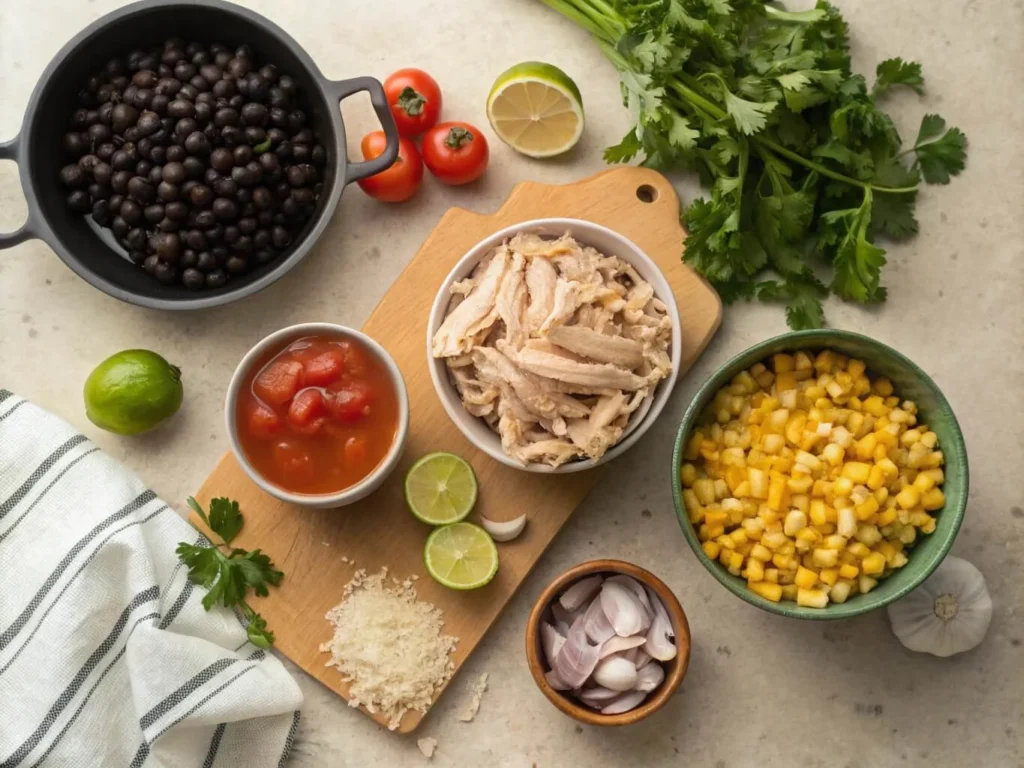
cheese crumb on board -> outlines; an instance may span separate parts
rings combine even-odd
[[[349,685],[349,706],[363,705],[371,713],[382,712],[385,716],[390,730],[396,729],[405,713],[411,709],[426,713],[435,693],[452,677],[455,667],[449,656],[459,639],[441,633],[443,625],[442,612],[430,603],[419,601],[412,579],[388,579],[386,567],[369,577],[364,569],[358,570],[345,588],[342,602],[327,613],[326,617],[334,627],[334,636],[319,649],[332,655],[325,665],[336,667]]]
[[[438,742],[435,738],[430,737],[418,739],[417,744],[422,754],[429,759],[432,758]]]
[[[482,697],[487,688],[488,673],[482,673],[476,680],[471,683],[469,687],[472,697],[469,704],[457,718],[460,722],[472,722],[479,710]]]

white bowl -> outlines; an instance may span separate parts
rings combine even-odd
[[[254,483],[269,494],[285,502],[309,508],[330,508],[348,505],[367,496],[378,488],[398,464],[407,438],[409,419],[409,403],[406,387],[400,370],[388,352],[376,341],[359,331],[348,327],[329,323],[304,323],[282,329],[264,338],[245,355],[235,370],[228,388],[225,405],[225,418],[231,449],[238,463]],[[357,484],[332,494],[304,494],[289,492],[265,479],[249,462],[238,439],[236,417],[237,400],[242,383],[252,366],[265,352],[284,341],[310,335],[326,335],[347,337],[361,342],[385,365],[398,399],[399,422],[391,448],[377,467]]]
[[[632,241],[604,226],[583,220],[564,218],[545,218],[526,221],[504,228],[478,243],[463,256],[443,281],[432,306],[427,327],[426,352],[432,381],[446,412],[470,442],[497,461],[514,468],[539,473],[570,473],[592,468],[612,460],[632,447],[648,429],[662,411],[677,380],[681,354],[680,319],[677,305],[671,288],[657,265]],[[483,258],[504,240],[520,232],[530,232],[545,236],[558,237],[568,231],[582,244],[591,246],[605,255],[615,255],[632,265],[643,278],[653,286],[656,297],[665,304],[674,327],[669,352],[672,368],[670,375],[658,383],[648,409],[641,408],[636,411],[621,440],[598,459],[571,461],[556,468],[543,464],[526,464],[507,455],[502,448],[500,438],[484,421],[465,410],[459,394],[449,378],[445,361],[433,357],[431,350],[433,336],[445,318],[451,295],[449,289],[454,282],[466,278]]]

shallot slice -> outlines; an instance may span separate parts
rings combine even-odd
[[[545,675],[546,680],[553,690],[564,691],[571,690],[571,686],[570,686],[562,680],[554,670],[549,670]]]
[[[589,644],[584,628],[584,618],[579,616],[571,627],[565,642],[556,656],[553,668],[559,678],[567,683],[570,688],[579,688],[588,680],[599,660],[600,646],[593,646]]]
[[[647,641],[645,635],[636,635],[629,637],[621,637],[614,635],[606,640],[601,647],[600,656],[602,659],[614,653],[625,651],[635,653],[635,649],[642,645]],[[635,660],[629,657],[629,654],[624,654],[624,657],[635,663]]]
[[[634,708],[642,702],[648,693],[641,691],[630,691],[621,695],[617,698],[610,701],[605,707],[601,709],[601,714],[618,714],[626,712]]]
[[[622,574],[617,574],[608,578],[607,581],[621,584],[631,590],[638,598],[643,607],[653,616],[653,609],[645,589],[644,585],[628,575]]]
[[[599,708],[611,700],[621,695],[622,692],[606,688],[602,686],[597,686],[590,688],[584,688],[575,693],[581,701],[589,705]]]
[[[582,607],[575,611],[568,611],[556,601],[551,607],[552,614],[555,626],[563,636],[567,636],[569,629],[578,617],[582,616],[585,612]],[[563,627],[564,624],[564,632],[562,631]]]
[[[646,652],[656,659],[663,661],[668,661],[675,657],[677,653],[674,630],[670,619],[660,599],[648,589],[649,596],[655,613],[652,624],[647,634],[647,639],[643,647]]]
[[[600,599],[601,605],[616,634],[623,637],[627,637],[641,632],[645,617],[643,607],[632,591],[618,583],[609,581],[604,583],[601,587]]]
[[[495,542],[505,542],[513,540],[521,534],[525,527],[527,518],[525,513],[512,520],[508,521],[493,521],[485,517],[481,516],[481,524]]]
[[[569,587],[559,598],[558,602],[568,611],[574,611],[584,605],[597,591],[601,586],[604,579],[598,574],[579,580]]]
[[[554,661],[559,651],[565,642],[565,638],[560,635],[553,625],[542,621],[540,630],[541,634],[541,642],[549,667],[554,667]]]
[[[650,663],[654,659],[641,647],[634,650],[634,656],[631,660],[636,666],[638,670],[643,668]]]
[[[634,689],[638,691],[650,692],[659,686],[664,679],[665,675],[663,667],[659,664],[650,664],[638,670]]]
[[[635,666],[624,658],[613,656],[600,661],[593,672],[593,679],[597,684],[610,689],[620,691],[627,691],[633,689],[637,681],[637,671]]]
[[[616,637],[616,633],[604,612],[600,600],[595,598],[591,602],[584,616],[584,628],[587,635],[594,643],[603,644],[611,638]]]

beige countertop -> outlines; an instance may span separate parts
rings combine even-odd
[[[913,654],[898,644],[883,612],[840,623],[801,623],[760,612],[724,591],[689,552],[673,514],[668,477],[671,442],[680,416],[699,384],[723,361],[760,339],[786,330],[781,309],[754,305],[727,308],[721,329],[694,369],[682,379],[663,417],[578,510],[416,735],[437,737],[436,766],[572,766],[880,766],[1024,766],[1024,497],[1020,480],[1024,463],[1024,301],[1024,107],[1019,97],[1019,73],[1024,62],[1024,2],[845,0],[839,3],[851,25],[857,69],[870,73],[879,59],[898,55],[923,62],[928,95],[893,98],[893,110],[911,137],[923,112],[939,112],[970,137],[968,170],[947,187],[930,187],[919,197],[920,236],[888,251],[888,303],[874,311],[830,302],[826,313],[835,326],[867,333],[904,351],[933,376],[949,398],[965,431],[972,468],[970,508],[953,553],[972,560],[985,574],[997,607],[984,645],[949,661]],[[307,319],[360,325],[445,210],[456,205],[491,212],[521,179],[566,183],[602,169],[601,148],[618,140],[627,128],[614,71],[583,32],[535,0],[380,0],[246,1],[287,30],[330,77],[383,76],[403,65],[431,70],[445,90],[445,115],[486,126],[483,103],[494,76],[515,61],[534,58],[558,64],[577,79],[589,121],[582,143],[567,158],[541,163],[515,155],[491,135],[491,167],[479,185],[448,189],[428,178],[418,198],[404,206],[381,206],[351,187],[317,249],[299,267],[257,297],[208,312],[162,313],[117,302],[81,281],[41,242],[28,242],[0,255],[0,383],[62,416],[135,471],[180,510],[227,446],[220,410],[230,374],[242,353],[271,330]],[[620,730],[584,728],[555,711],[535,688],[525,664],[521,637],[529,606],[547,581],[570,565],[599,556],[620,557],[653,569],[676,591],[689,615],[695,646],[683,693],[643,724]],[[174,422],[146,437],[124,440],[99,431],[84,418],[81,383],[100,359],[129,346],[153,348],[183,368],[187,401]],[[35,81],[58,48],[86,24],[120,4],[117,0],[5,0],[0,3],[0,139],[15,135]],[[390,734],[297,670],[306,701],[292,766],[426,765],[413,739]],[[0,231],[16,228],[26,211],[12,162],[0,164]],[[486,670],[491,684],[474,723],[456,722],[471,680]],[[351,143],[374,124],[367,101],[354,100],[344,108]],[[685,202],[696,192],[691,179],[676,184]]]

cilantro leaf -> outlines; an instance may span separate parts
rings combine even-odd
[[[859,208],[840,209],[822,213],[819,225],[819,246],[831,259],[834,271],[831,289],[841,297],[863,303],[872,303],[884,300],[885,293],[880,284],[880,272],[886,262],[884,250],[872,244],[867,238],[873,199],[872,190],[864,189],[863,201]]]
[[[946,130],[946,122],[942,117],[932,114],[926,114],[923,119],[913,149],[917,159],[917,164],[925,181],[929,183],[947,184],[951,176],[959,174],[965,167],[967,138],[956,126]]]
[[[764,129],[767,121],[767,117],[777,105],[777,101],[765,102],[756,102],[743,99],[735,95],[723,86],[723,92],[726,109],[729,115],[740,132],[746,135],[752,135]]]
[[[667,136],[669,143],[682,149],[689,149],[693,148],[700,137],[700,132],[691,127],[689,120],[676,112],[672,112],[669,117],[670,125],[667,132]]]
[[[190,497],[187,502],[204,523],[221,539],[220,543],[194,545],[182,542],[176,547],[176,554],[188,570],[188,579],[208,590],[202,601],[205,610],[211,610],[217,603],[226,607],[240,606],[249,621],[247,631],[250,641],[262,648],[269,647],[273,642],[274,634],[267,629],[265,620],[250,608],[245,599],[250,588],[259,596],[268,596],[268,585],[278,586],[283,578],[283,573],[275,569],[270,558],[259,549],[249,551],[239,548],[226,549],[242,528],[243,518],[237,502],[226,498],[211,499],[209,514],[205,512],[195,499]]]
[[[788,326],[794,330],[802,330],[823,327],[825,323],[821,302],[828,294],[828,289],[812,275],[808,274],[798,278],[789,278],[783,281],[765,281],[757,284],[756,295],[759,300],[767,301],[786,302],[785,312]]]
[[[640,151],[641,145],[636,130],[630,130],[617,145],[610,146],[605,149],[603,155],[605,162],[610,164],[627,162],[633,158]]]
[[[896,85],[904,85],[919,94],[923,93],[924,81],[922,75],[921,65],[917,62],[909,61],[897,57],[882,61],[876,67],[876,80],[872,93],[876,97],[884,93]]]
[[[871,219],[871,230],[897,240],[904,239],[917,233],[918,225],[914,213],[917,197],[917,191],[892,194],[881,192],[874,192]],[[895,157],[879,163],[875,170],[872,182],[885,187],[896,188],[916,187],[920,183],[921,175],[916,169],[904,167]]]

